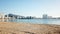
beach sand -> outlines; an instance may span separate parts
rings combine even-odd
[[[60,34],[60,25],[54,25],[42,24],[34,24],[22,23],[17,23],[5,22],[0,22],[0,34]]]

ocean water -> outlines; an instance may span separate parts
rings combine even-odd
[[[56,24],[60,25],[60,19],[4,19],[0,20],[0,22],[11,22],[22,23],[26,23],[37,24]]]

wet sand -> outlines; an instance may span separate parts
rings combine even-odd
[[[24,23],[16,23],[4,22],[0,22],[0,34],[60,34],[60,25],[54,25],[42,24],[30,24],[26,23],[28,24]]]

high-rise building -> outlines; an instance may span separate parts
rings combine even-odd
[[[48,15],[47,14],[43,14],[43,19],[47,19],[48,17]]]

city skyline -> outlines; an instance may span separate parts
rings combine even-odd
[[[4,13],[7,14],[11,13],[24,16],[31,16],[42,17],[43,14],[46,14],[50,16],[56,17],[60,17],[60,0],[0,0],[0,13]]]

